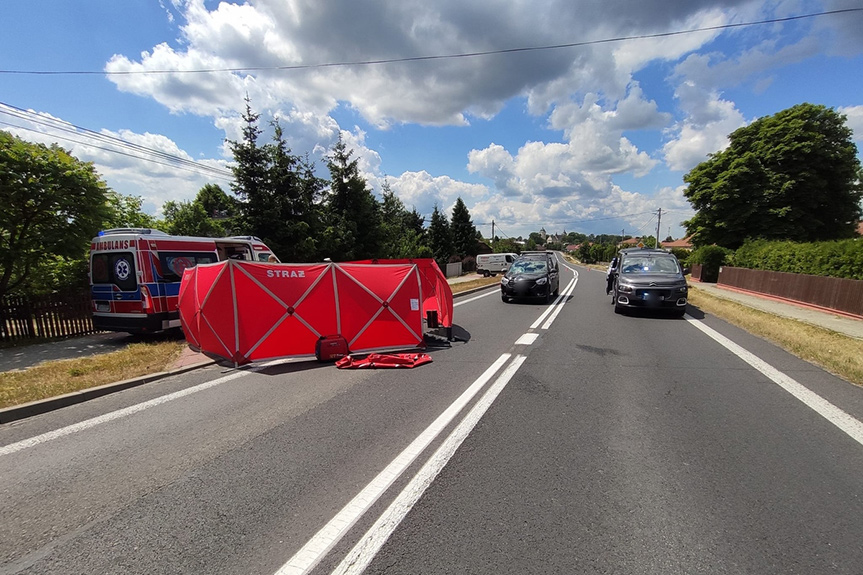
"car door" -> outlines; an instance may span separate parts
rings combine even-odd
[[[559,288],[559,271],[556,259],[553,255],[548,258],[549,273],[549,277],[551,292],[556,293]]]

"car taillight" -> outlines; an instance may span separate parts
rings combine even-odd
[[[152,300],[147,287],[145,286],[141,286],[142,302],[142,307],[145,312],[149,312],[152,311]]]

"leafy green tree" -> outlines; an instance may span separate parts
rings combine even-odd
[[[697,166],[683,178],[689,187],[684,193],[696,212],[693,218],[683,223],[697,246],[715,244],[736,249],[748,238],[806,241],[826,240],[853,237],[856,222],[860,220],[863,191],[859,175],[861,167],[846,117],[824,106],[805,103],[761,119],[730,134],[730,146]]]
[[[514,240],[510,238],[503,239],[498,239],[494,244],[494,253],[515,253],[517,254],[521,252],[521,246]]]
[[[452,235],[448,219],[439,209],[435,204],[428,231],[428,241],[434,258],[443,271],[446,269],[446,265],[453,254],[453,248]]]
[[[90,163],[82,162],[55,144],[49,147],[28,142],[0,130],[0,298],[18,289],[26,288],[32,276],[59,258],[76,259],[85,253],[92,239],[111,215],[107,186]]]
[[[462,199],[459,196],[453,208],[451,220],[451,224],[453,247],[455,254],[462,258],[469,256],[476,256],[477,236],[477,231],[471,220],[469,211]]]
[[[168,233],[175,235],[206,237],[220,237],[224,235],[224,229],[217,220],[211,218],[201,202],[196,201],[168,201],[163,206],[166,227]]]
[[[366,182],[359,174],[358,160],[350,158],[354,153],[349,150],[340,136],[327,162],[330,173],[330,194],[327,204],[332,230],[336,233],[334,238],[336,242],[333,259],[346,260],[376,258],[381,254],[382,232],[380,206]]]
[[[213,184],[205,184],[199,191],[195,200],[200,203],[208,217],[217,219],[234,217],[237,213],[237,208],[236,200],[228,195],[219,185]]]
[[[105,228],[131,227],[129,228],[153,228],[162,229],[162,224],[154,216],[144,213],[142,210],[143,201],[141,197],[123,195],[109,189],[106,193],[107,201],[110,211],[110,215],[108,219],[105,223]]]

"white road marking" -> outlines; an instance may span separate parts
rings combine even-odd
[[[0,448],[0,457],[14,453],[50,441],[92,428],[92,427],[135,414],[159,405],[202,391],[265,368],[291,361],[292,360],[276,360],[229,374],[215,380],[134,405],[65,427],[4,446]]]
[[[579,277],[577,271],[573,270],[575,277],[570,283],[561,295],[555,305],[553,313],[543,325],[541,329],[548,330],[553,322],[562,310],[563,304],[557,304],[562,300],[570,296],[576,287]]]
[[[516,340],[515,345],[531,345],[535,342],[538,337],[539,333],[525,333]]]
[[[375,523],[364,535],[333,572],[332,574],[345,575],[362,573],[397,527],[444,467],[527,358],[519,354],[507,367],[494,383],[403,490]]]
[[[499,293],[499,289],[497,290],[492,290],[488,293],[485,293],[465,300],[461,300],[453,304],[454,308],[459,306],[465,304]]]
[[[429,444],[455,417],[474,396],[484,387],[511,356],[510,354],[503,354],[430,425],[359,493],[303,546],[294,556],[277,571],[275,575],[297,575],[310,572],[324,556],[407,468]]]
[[[792,378],[781,372],[753,354],[701,322],[687,315],[687,321],[730,351],[795,397],[800,401],[833,424],[863,446],[863,423],[802,385]]]

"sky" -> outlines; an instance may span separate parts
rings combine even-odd
[[[259,118],[260,143],[268,142],[277,119],[293,153],[311,158],[326,177],[324,158],[341,135],[376,195],[386,182],[405,204],[429,218],[435,206],[449,214],[458,197],[467,205],[475,226],[488,238],[493,228],[499,237],[527,237],[531,232],[645,235],[683,237],[682,222],[693,214],[684,194],[684,174],[727,146],[729,133],[758,119],[802,103],[824,105],[846,115],[858,149],[863,149],[863,0],[434,0],[250,0],[240,3],[199,0],[3,0],[0,21],[0,128],[29,141],[58,144],[94,166],[113,191],[142,198],[144,211],[158,216],[165,201],[191,201],[210,182],[230,193],[232,157],[226,140],[240,141],[246,98]]]

